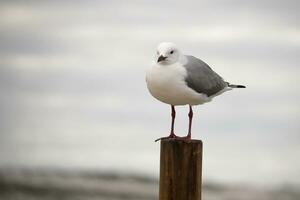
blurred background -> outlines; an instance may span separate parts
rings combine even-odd
[[[203,165],[204,199],[300,199],[300,137],[299,132],[300,106],[299,66],[300,60],[300,2],[296,0],[268,0],[240,1],[236,0],[184,1],[33,1],[11,1],[1,0],[0,5],[0,199],[157,199],[159,167],[159,143],[154,143],[155,138],[168,135],[170,124],[170,107],[149,96],[145,82],[145,73],[155,56],[156,46],[163,41],[173,41],[184,53],[196,56],[206,62],[228,82],[246,85],[247,89],[230,91],[216,98],[210,103],[194,108],[193,137],[204,141],[204,160]],[[178,107],[175,131],[179,135],[185,135],[188,127],[188,107]]]

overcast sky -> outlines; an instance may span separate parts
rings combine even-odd
[[[299,66],[300,60],[300,5],[299,1],[203,1],[186,2],[166,1],[1,1],[0,10],[0,167],[54,167],[126,171],[143,173],[158,176],[159,144],[153,142],[157,137],[168,135],[170,123],[170,107],[155,100],[148,93],[145,83],[145,72],[154,58],[157,44],[163,41],[171,41],[177,44],[183,53],[199,57],[207,63],[227,81],[246,85],[247,89],[231,91],[215,98],[213,102],[197,107],[194,112],[193,137],[204,140],[204,178],[224,182],[244,182],[268,184],[300,183],[300,139],[299,132],[300,106]],[[176,124],[177,135],[186,135],[188,120],[187,116],[188,108],[179,106]]]

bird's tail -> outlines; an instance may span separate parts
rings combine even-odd
[[[245,88],[247,87],[243,85],[239,85],[231,84],[227,82],[228,86],[228,87],[233,88]]]

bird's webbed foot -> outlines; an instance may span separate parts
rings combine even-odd
[[[155,140],[155,142],[159,141],[160,140],[173,139],[175,139],[179,136],[177,136],[173,133],[170,134],[170,135],[166,137],[162,137]]]
[[[155,142],[159,141],[160,140],[173,139],[180,140],[184,140],[188,141],[191,140],[191,136],[189,133],[188,135],[183,137],[177,136],[173,133],[174,134],[170,134],[170,135],[166,137],[162,137],[155,140]]]

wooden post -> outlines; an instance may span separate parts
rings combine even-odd
[[[159,194],[159,200],[201,200],[202,170],[202,152],[203,148],[201,140],[192,140],[188,141],[172,139],[161,140],[160,165],[160,171]]]

